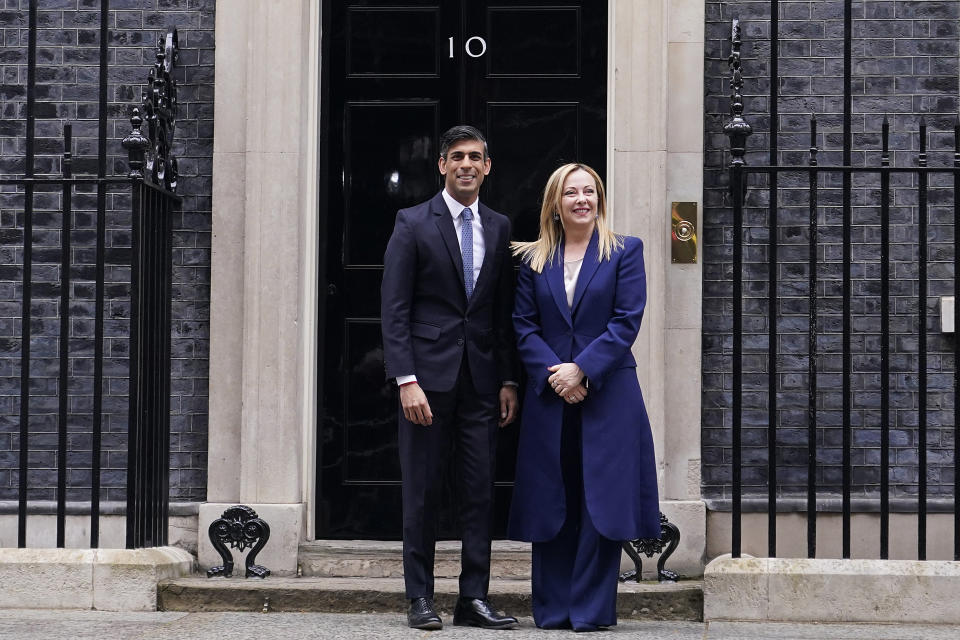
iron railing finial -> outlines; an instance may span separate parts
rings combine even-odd
[[[723,130],[730,140],[731,165],[745,165],[746,140],[752,133],[752,128],[746,121],[743,116],[744,111],[743,82],[741,67],[741,48],[742,44],[740,20],[735,17],[732,22],[731,37],[731,53],[728,59],[732,75],[731,84],[730,111],[731,118],[724,126]]]
[[[179,51],[177,29],[170,29],[157,43],[155,54],[156,61],[149,71],[140,106],[131,118],[133,130],[123,141],[123,146],[128,149],[130,166],[129,177],[148,180],[171,192],[176,193],[178,178],[177,162],[173,150],[173,142],[175,133],[177,102],[177,81],[172,77]],[[148,126],[145,134],[140,130],[144,123]]]
[[[128,177],[132,179],[144,179],[144,171],[143,173],[145,153],[150,144],[149,139],[144,136],[141,130],[144,121],[140,113],[140,109],[135,107],[130,118],[131,126],[131,131],[122,141],[122,146],[128,150],[128,160],[130,167]]]

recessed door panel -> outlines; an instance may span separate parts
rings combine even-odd
[[[438,57],[436,45],[440,26],[440,10],[436,7],[364,7],[352,6],[347,13],[347,75],[401,75],[406,76],[417,75],[436,76],[438,72]]]
[[[489,197],[496,201],[509,202],[514,219],[514,234],[516,238],[535,239],[539,231],[539,215],[543,189],[550,174],[561,164],[579,160],[579,105],[575,103],[500,103],[487,104],[486,127],[491,140],[496,140],[496,173],[492,175],[488,185]],[[536,145],[531,145],[530,140],[541,141]]]
[[[488,8],[486,29],[489,52],[487,59],[487,76],[492,77],[523,76],[578,76],[580,72],[580,7],[523,7],[501,6]]]
[[[437,101],[410,102],[381,101],[377,102],[350,102],[345,105],[345,119],[343,152],[345,265],[380,265],[393,227],[395,213],[399,208],[427,199],[436,193],[439,184],[436,167]]]
[[[349,310],[349,315],[345,315],[346,318],[359,320],[363,319],[379,322],[380,304],[380,286],[382,279],[382,264],[371,266],[348,266],[344,268],[340,281],[342,285],[337,285],[335,296],[344,309]],[[343,337],[344,347],[349,347]],[[345,362],[351,362],[348,356]]]
[[[379,321],[348,319],[345,323],[344,335],[347,356],[351,364],[346,382],[344,401],[345,431],[344,452],[344,483],[371,483],[394,482],[400,473],[398,455],[395,443],[397,427],[393,388],[383,377],[383,353]]]

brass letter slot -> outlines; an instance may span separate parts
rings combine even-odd
[[[673,202],[671,209],[671,251],[673,263],[692,264],[697,262],[697,202]]]

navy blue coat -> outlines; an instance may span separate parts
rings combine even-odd
[[[453,221],[442,195],[438,193],[431,200],[397,212],[394,230],[385,253],[381,298],[382,330],[386,378],[414,374],[423,390],[442,392],[452,389],[457,379],[462,359],[466,356],[475,388],[480,393],[497,393],[503,381],[516,380],[514,339],[510,319],[513,291],[512,263],[508,247],[511,226],[509,219],[480,203],[478,208],[485,242],[485,257],[470,301],[465,294],[462,256]]]
[[[572,310],[568,305],[563,280],[562,253],[539,274],[523,263],[519,273],[513,317],[520,359],[529,376],[523,404],[515,484],[507,533],[511,539],[539,542],[554,539],[565,521],[566,509],[560,457],[562,413],[565,402],[547,385],[548,367],[563,362],[576,362],[589,379],[589,395],[582,403],[582,449],[585,504],[595,528],[606,538],[617,540],[660,536],[659,511],[655,457],[650,426],[636,374],[636,362],[630,349],[638,334],[645,304],[646,292],[642,241],[625,236],[623,249],[614,252],[610,260],[598,261],[598,236],[595,232],[586,252],[576,286]]]

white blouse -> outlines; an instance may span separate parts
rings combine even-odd
[[[568,305],[572,308],[573,301],[578,277],[583,261],[583,257],[577,260],[564,261],[564,283]]]

